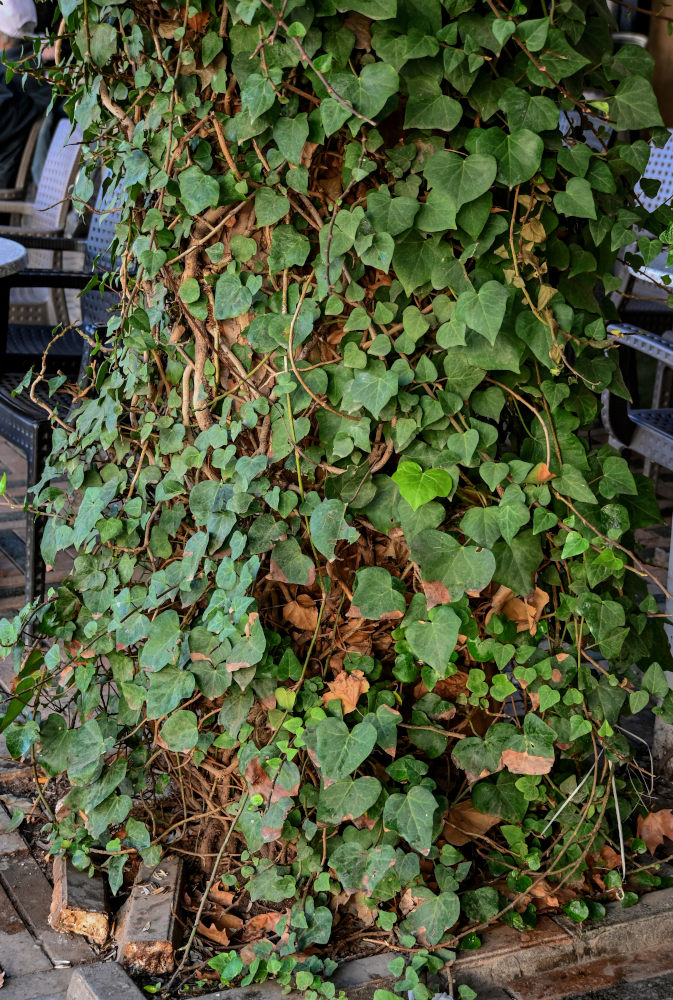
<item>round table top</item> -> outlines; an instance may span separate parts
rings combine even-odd
[[[28,262],[28,255],[26,249],[18,242],[4,238],[0,238],[0,278],[7,277],[21,270],[27,266]]]

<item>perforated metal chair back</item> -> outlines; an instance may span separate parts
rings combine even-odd
[[[70,191],[75,180],[79,167],[82,133],[77,127],[71,136],[71,124],[65,119],[57,124],[49,148],[34,203],[35,211],[35,219],[40,229],[60,230],[64,227],[70,204]]]
[[[59,235],[63,232],[71,202],[70,194],[80,167],[80,144],[83,136],[77,127],[71,136],[71,125],[66,119],[57,124],[50,145],[34,202],[34,212],[24,220],[21,228]],[[11,321],[18,323],[67,323],[69,318],[63,289],[62,289],[18,290],[11,295]],[[31,250],[29,254],[29,267],[34,268],[52,268],[60,265],[60,256],[55,256],[53,251]]]
[[[111,187],[105,192],[102,184],[95,204],[86,240],[85,259],[85,271],[113,271],[116,262],[112,260],[110,249],[115,237],[115,227],[121,217],[120,201],[117,189]],[[119,296],[115,291],[106,289],[102,294],[98,288],[82,293],[82,320],[85,328],[106,328],[109,317],[119,306]]]
[[[668,140],[662,148],[652,147],[648,163],[644,174],[644,178],[661,180],[657,193],[653,196],[647,196],[643,192],[640,182],[636,185],[636,192],[643,206],[650,212],[673,198],[673,130]]]

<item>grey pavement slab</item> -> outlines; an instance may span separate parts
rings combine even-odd
[[[539,973],[506,983],[507,990],[515,1000],[568,1000],[572,997],[584,997],[588,1000],[601,991],[622,990],[621,996],[628,997],[638,984],[643,984],[643,990],[655,979],[667,980],[673,975],[673,954],[670,948],[657,946],[648,950],[633,946],[625,935],[620,954],[606,955],[559,969],[550,974]],[[647,992],[633,996],[647,996]]]
[[[5,984],[2,989],[2,1000],[66,1000],[68,985],[73,970],[64,968],[37,972],[30,975],[25,975],[14,978],[6,977]]]
[[[0,870],[0,880],[12,902],[14,907],[40,944],[54,966],[77,965],[95,960],[95,954],[84,940],[75,936],[57,932],[49,925],[48,918],[52,895],[52,886],[29,852],[9,859],[4,859],[4,864]]]
[[[51,963],[27,929],[0,885],[0,964],[8,978],[52,969]]]
[[[668,949],[673,941],[673,888],[654,891],[643,895],[635,906],[624,909],[618,901],[606,904],[606,916],[603,920],[579,925],[562,916],[554,918],[554,922],[565,930],[574,940],[578,958],[622,954],[627,943],[631,955],[641,951],[649,951],[656,945],[661,945]]]
[[[138,988],[120,965],[112,961],[96,963],[73,971],[67,993],[67,1000],[142,1000],[149,995]]]

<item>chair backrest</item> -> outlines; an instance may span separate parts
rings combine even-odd
[[[636,186],[636,192],[641,202],[646,209],[651,212],[661,205],[669,201],[673,196],[673,130],[666,144],[662,148],[651,147],[649,160],[643,177],[660,180],[660,186],[655,196],[649,197],[643,194],[640,182]]]
[[[115,225],[119,222],[121,213],[119,191],[111,186],[106,192],[102,183],[95,203],[86,241],[85,254],[85,270],[90,272],[113,270],[116,262],[111,259],[110,247],[115,237]],[[110,316],[119,306],[119,294],[112,290],[105,290],[102,294],[97,288],[82,294],[82,319],[84,327],[95,328],[105,328]]]
[[[28,179],[29,171],[31,165],[37,142],[39,133],[44,121],[44,117],[39,117],[32,125],[26,140],[15,178],[14,187],[17,191],[22,192],[25,190]]]
[[[82,138],[81,131],[77,127],[70,136],[71,124],[65,119],[57,124],[50,144],[34,202],[35,214],[28,224],[42,230],[63,230],[70,203],[69,195],[80,165],[80,145]]]

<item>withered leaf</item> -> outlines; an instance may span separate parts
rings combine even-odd
[[[289,917],[289,911],[276,912],[276,910],[255,915],[246,922],[241,935],[243,941],[249,941],[255,940],[269,933],[276,933],[281,935],[286,928]]]
[[[455,805],[450,809],[443,828],[444,837],[449,844],[458,847],[462,846],[483,835],[493,826],[499,822],[500,818],[494,815],[479,812],[468,800]]]
[[[665,838],[673,839],[673,812],[670,808],[650,812],[646,817],[638,817],[637,834],[645,843],[649,852],[653,855],[658,847],[662,844]]]
[[[328,682],[327,686],[328,690],[323,696],[323,703],[327,704],[331,700],[337,699],[341,701],[344,715],[354,711],[357,705],[360,696],[369,690],[369,683],[361,670],[354,670],[350,673],[343,671],[338,674],[334,681]]]
[[[517,751],[509,749],[502,751],[501,758],[501,765],[514,774],[531,775],[539,775],[548,773],[551,769],[554,763],[554,757],[549,758],[530,754],[526,751]]]
[[[229,935],[224,924],[220,925],[220,917],[217,920],[210,922],[203,921],[198,924],[198,933],[202,936],[224,947],[228,947],[230,940]]]
[[[318,616],[318,611],[314,600],[308,594],[299,594],[296,600],[291,601],[283,607],[282,613],[284,619],[301,630],[313,632],[317,626]]]

